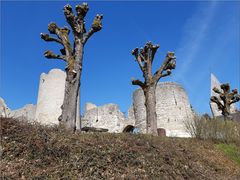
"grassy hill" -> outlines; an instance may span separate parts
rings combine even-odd
[[[146,135],[120,134],[98,133],[92,134],[88,133],[78,133],[72,134],[54,127],[49,128],[34,124],[29,124],[12,119],[1,118],[1,175],[2,179],[215,179],[240,179],[240,166],[232,160],[221,150],[220,146],[210,142],[193,139],[173,138],[163,138]],[[238,152],[240,152],[240,148],[236,147]]]

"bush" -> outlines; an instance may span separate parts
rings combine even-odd
[[[193,121],[186,121],[185,124],[186,130],[190,133],[192,137],[195,137],[199,139],[210,140],[217,142],[232,143],[239,144],[240,146],[240,123],[238,122],[233,121],[229,120],[224,121],[222,118],[212,118],[204,116],[200,117],[196,116]]]

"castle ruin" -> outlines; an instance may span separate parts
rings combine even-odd
[[[193,112],[186,93],[182,86],[172,82],[163,82],[158,84],[156,88],[156,101],[157,123],[157,127],[166,129],[166,135],[168,136],[189,137],[189,134],[186,132],[184,124],[185,124],[185,121],[189,121],[193,120],[194,116],[194,112]],[[139,129],[141,133],[146,133],[146,112],[144,104],[145,100],[143,92],[141,89],[137,89],[133,94],[133,109],[135,121],[135,126]]]
[[[62,110],[61,109],[62,104],[63,104],[65,85],[66,73],[63,71],[59,69],[51,69],[48,74],[42,73],[40,77],[38,96],[37,105],[35,116],[36,121],[46,125],[55,124],[59,124],[58,118],[61,114]],[[79,101],[78,104],[77,119],[79,119]],[[77,121],[77,129],[81,128],[80,127],[80,121]]]
[[[115,133],[123,132],[126,127],[133,126],[141,133],[146,133],[146,113],[144,103],[145,101],[143,93],[141,89],[138,89],[133,92],[133,101],[132,105],[128,110],[127,118],[120,110],[116,104],[108,104],[101,106],[97,106],[91,103],[86,103],[85,109],[81,119],[82,121],[82,127],[91,127],[108,129],[108,132]],[[184,122],[193,120],[194,115],[185,90],[178,84],[171,82],[165,82],[157,84],[156,93],[157,124],[158,128],[165,128],[167,136],[187,137],[191,136],[185,130]],[[16,111],[17,112],[15,118],[26,116],[27,119],[32,119],[45,125],[59,124],[58,118],[61,114],[61,107],[63,102],[66,76],[65,72],[59,69],[51,69],[48,74],[42,73],[40,77],[37,105],[30,105]],[[80,129],[80,121],[77,120],[77,129]],[[79,115],[79,102],[78,105],[78,119],[80,120]]]

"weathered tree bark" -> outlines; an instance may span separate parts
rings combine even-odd
[[[72,12],[72,7],[69,5],[64,6],[64,14],[68,23],[72,30],[74,37],[74,44],[73,49],[70,42],[69,37],[70,30],[66,27],[60,28],[55,23],[51,23],[48,25],[48,29],[51,34],[55,34],[58,38],[51,37],[47,34],[41,33],[41,38],[46,41],[53,41],[63,45],[64,48],[60,50],[63,55],[57,55],[50,51],[45,51],[45,57],[51,59],[59,59],[65,61],[67,64],[66,69],[66,75],[65,90],[64,99],[62,107],[62,113],[59,118],[60,124],[64,127],[75,132],[76,128],[77,106],[79,94],[80,82],[82,69],[84,46],[89,38],[96,32],[102,30],[102,25],[101,21],[103,16],[97,14],[93,21],[91,29],[87,33],[85,27],[85,21],[84,19],[89,9],[87,2],[81,5],[77,5],[75,9],[76,9],[77,15]]]
[[[144,79],[144,83],[140,80],[133,79],[132,82],[133,85],[139,85],[142,89],[144,93],[145,98],[146,116],[146,130],[148,134],[158,135],[157,134],[157,124],[156,103],[156,87],[159,80],[163,77],[170,75],[172,69],[175,69],[176,63],[176,59],[173,52],[168,52],[164,61],[160,68],[156,71],[154,75],[152,73],[152,65],[154,58],[156,52],[159,47],[159,45],[154,45],[150,42],[147,42],[143,49],[138,50],[138,48],[135,48],[132,52],[133,56],[134,55],[143,74]]]
[[[239,101],[240,101],[240,96],[237,89],[232,90],[232,92],[230,92],[230,86],[227,82],[226,84],[223,84],[220,86],[221,90],[216,87],[213,88],[213,91],[218,94],[219,94],[219,98],[215,96],[212,96],[209,100],[217,104],[219,110],[221,110],[223,117],[224,115],[224,120],[230,119],[228,117],[230,114],[230,108],[231,104],[235,103]]]

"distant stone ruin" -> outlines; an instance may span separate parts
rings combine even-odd
[[[32,104],[28,104],[23,107],[19,109],[11,111],[10,116],[17,119],[27,119],[27,121],[32,122],[35,120],[36,107],[37,106]]]
[[[35,116],[36,121],[40,122],[40,123],[49,125],[50,124],[59,124],[58,118],[61,114],[62,110],[61,109],[61,105],[62,107],[64,97],[65,83],[66,73],[63,71],[59,69],[51,69],[48,74],[42,73],[40,77],[38,96],[36,113]],[[78,101],[77,114],[77,119],[79,119],[79,103]],[[81,128],[80,127],[80,121],[77,121],[77,129]]]
[[[26,120],[31,122],[34,121],[35,118],[36,106],[32,104],[28,104],[26,105],[22,108],[16,110],[12,110],[12,112],[10,108],[8,108],[5,102],[1,97],[0,100],[0,117],[5,117],[10,118],[10,117],[18,119],[28,119]]]
[[[188,137],[191,136],[187,133],[184,125],[186,121],[191,121],[194,117],[194,113],[189,102],[188,97],[184,89],[179,85],[175,83],[171,82],[165,82],[163,83],[158,83],[156,90],[156,104],[157,120],[157,124],[158,128],[162,128],[166,130],[166,135],[169,136]],[[146,133],[146,114],[144,102],[145,102],[143,91],[141,89],[137,89],[133,94],[133,109],[135,121],[135,126],[139,129],[141,133]]]
[[[213,90],[214,87],[218,88],[221,92],[222,91],[220,87],[221,85],[221,84],[214,74],[211,74],[211,88],[210,93],[211,91],[211,97],[214,96],[215,96],[219,99],[220,99],[219,94],[215,93]],[[213,102],[210,101],[210,106],[212,113],[213,117],[222,116],[222,113],[220,109],[219,111],[217,104]],[[237,113],[237,110],[234,104],[231,104],[230,108],[230,112],[231,114],[236,113]]]
[[[85,107],[85,111],[83,116],[81,120],[82,120],[82,126],[85,127],[105,128],[108,129],[108,132],[115,133],[121,133],[127,125],[134,125],[134,121],[128,120],[125,116],[120,110],[118,106],[115,104],[108,104],[101,106],[97,107],[97,106],[91,103],[86,103]]]
[[[108,104],[101,106],[97,106],[91,103],[87,103],[82,117],[82,127],[107,129],[110,133],[132,132],[135,127],[139,133],[146,133],[146,115],[144,103],[144,96],[141,89],[137,89],[133,94],[133,101],[132,105],[128,110],[127,118],[120,110],[116,104]],[[59,124],[58,118],[61,113],[61,108],[64,96],[65,80],[66,75],[64,71],[57,69],[52,69],[48,74],[42,73],[40,77],[38,96],[37,105],[27,105],[20,109],[11,112],[6,105],[0,105],[1,114],[17,118],[24,117],[28,120],[33,121],[33,119],[43,124],[48,125]],[[185,90],[178,84],[171,82],[167,82],[163,83],[159,83],[156,89],[156,96],[157,124],[158,128],[161,128],[165,130],[167,136],[189,137],[189,134],[185,131],[184,121],[189,121],[193,120],[194,114],[192,110]],[[77,128],[80,129],[80,121],[77,120]],[[78,119],[80,120],[79,115],[79,110],[78,113]],[[5,104],[3,100],[0,103]]]

